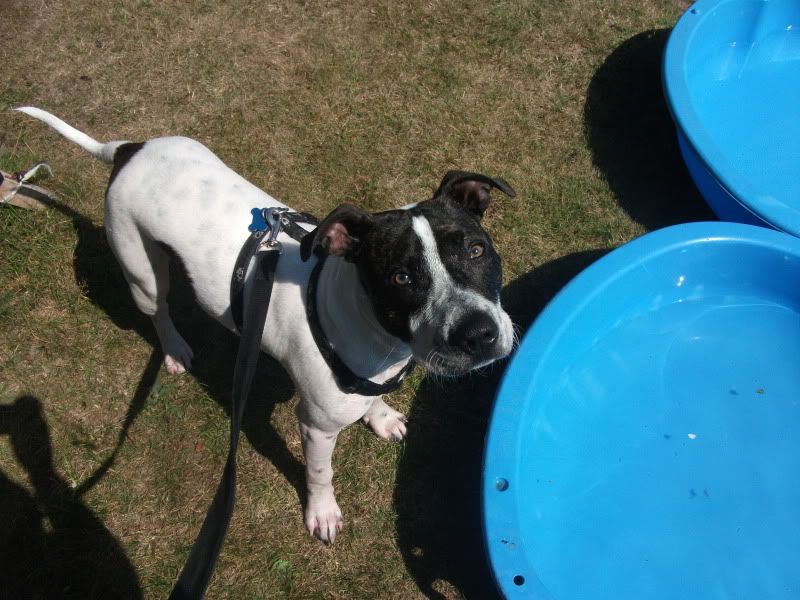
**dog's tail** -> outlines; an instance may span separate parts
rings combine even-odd
[[[86,150],[98,159],[107,163],[113,163],[114,155],[117,148],[126,142],[122,141],[118,141],[106,143],[102,143],[92,138],[86,134],[76,129],[52,114],[38,108],[32,107],[19,107],[14,110],[22,112],[42,121],[54,129],[67,139],[80,146]]]

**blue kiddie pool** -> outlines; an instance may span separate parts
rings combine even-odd
[[[664,85],[668,103],[678,130],[680,147],[691,175],[707,202],[721,219],[769,226],[800,236],[800,0],[700,0],[685,13],[671,34],[664,57]]]
[[[613,251],[580,274],[551,302],[522,341],[501,385],[488,432],[482,493],[487,547],[497,584],[507,598],[618,600],[704,599],[793,600],[800,598],[800,239],[761,227],[722,222],[686,224],[656,231]]]

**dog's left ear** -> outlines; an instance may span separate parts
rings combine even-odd
[[[358,251],[361,239],[373,222],[373,217],[365,211],[349,204],[342,204],[332,211],[319,225],[316,229],[310,232],[303,237],[300,244],[300,253],[302,261],[307,261],[313,253],[323,252],[333,256],[341,256],[348,260],[352,260]]]
[[[498,189],[513,198],[516,194],[512,187],[504,180],[500,178],[494,178],[481,174],[462,171],[448,171],[434,194],[432,199],[444,198],[449,199],[474,214],[480,219],[491,202],[490,192],[492,188]]]

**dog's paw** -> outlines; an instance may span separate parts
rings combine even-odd
[[[165,355],[164,362],[166,368],[169,373],[173,375],[177,375],[182,373],[191,368],[191,362],[193,358],[193,353],[190,347],[181,336],[171,338],[168,344],[165,344],[163,350]]]
[[[179,360],[168,354],[169,355],[165,355],[164,364],[168,372],[172,375],[177,375],[185,372],[191,365]]]
[[[406,416],[381,402],[379,406],[373,408],[364,415],[363,420],[365,424],[369,425],[376,435],[384,439],[391,441],[401,441],[405,436],[407,432],[406,426],[407,420]]]
[[[342,529],[344,524],[341,511],[335,499],[332,486],[328,486],[328,488],[310,493],[305,513],[305,525],[310,534],[324,543],[331,544],[335,541],[336,536]]]
[[[168,372],[173,375],[180,374],[191,368],[191,362],[193,358],[193,353],[189,345],[178,332],[173,323],[166,310],[161,310],[151,317],[156,330],[164,357],[164,364]]]

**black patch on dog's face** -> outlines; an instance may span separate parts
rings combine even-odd
[[[420,312],[429,300],[432,288],[431,274],[425,262],[423,245],[412,224],[413,217],[420,216],[427,220],[433,232],[442,262],[455,283],[480,294],[494,303],[499,299],[502,279],[500,259],[493,247],[490,239],[475,216],[448,200],[439,199],[421,203],[410,209],[389,211],[375,214],[373,224],[360,241],[359,253],[353,259],[357,266],[362,283],[367,291],[379,322],[391,334],[407,342],[411,339],[411,316]],[[480,256],[473,257],[476,245],[480,247]]]
[[[361,241],[360,251],[355,259],[361,281],[370,297],[374,311],[381,325],[391,334],[407,342],[411,339],[409,323],[410,315],[419,310],[425,303],[431,282],[422,260],[422,245],[412,226],[412,212],[407,210],[393,210],[374,215],[374,224]],[[395,279],[401,273],[407,274],[412,283],[399,286]]]

